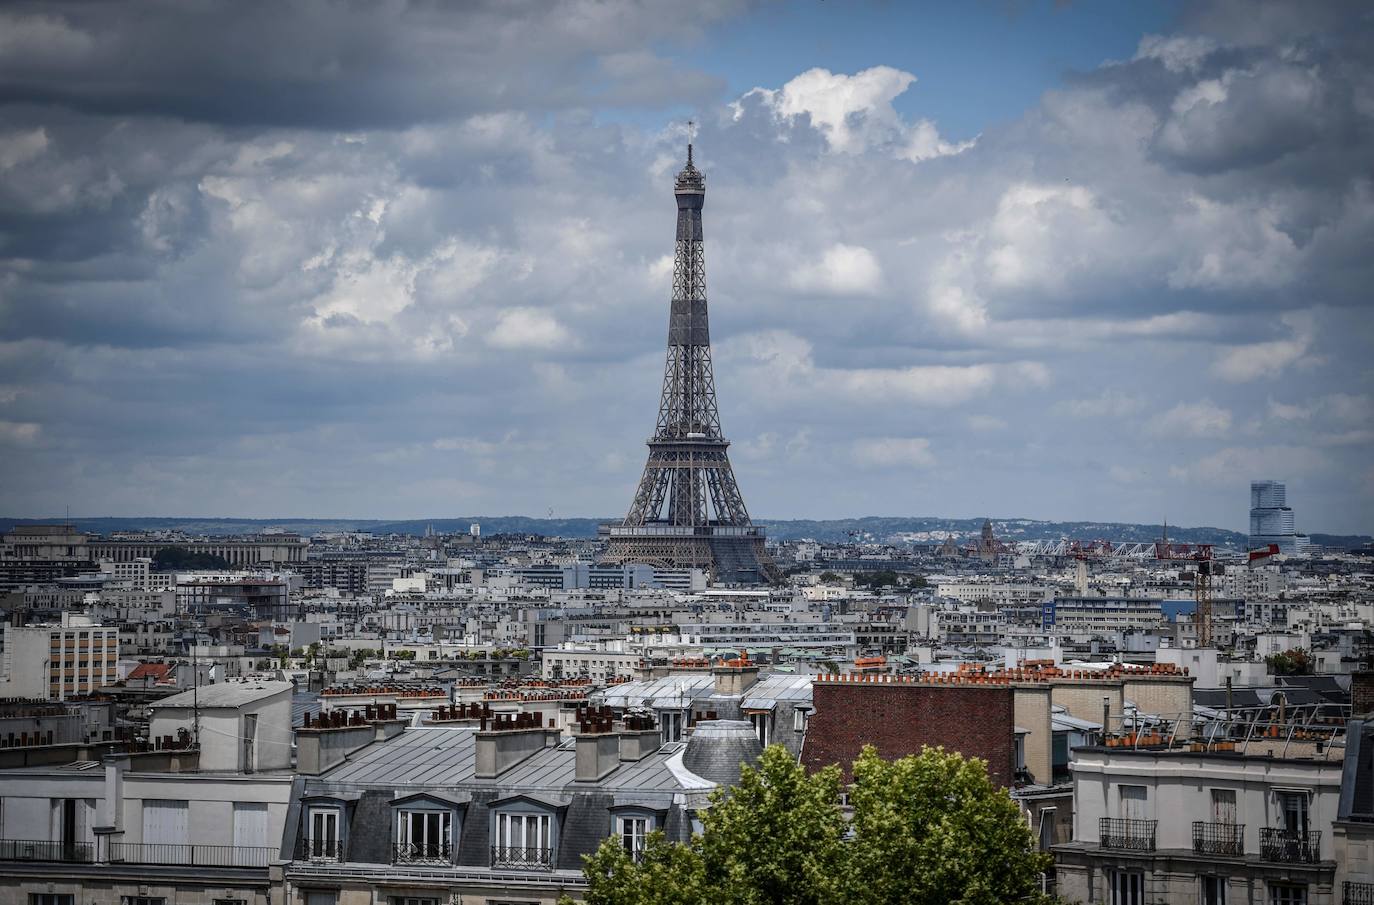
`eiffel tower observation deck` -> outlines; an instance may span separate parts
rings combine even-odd
[[[722,434],[715,391],[708,322],[702,217],[705,193],[704,177],[694,165],[690,143],[685,166],[675,179],[677,210],[676,244],[665,370],[655,432],[648,442],[648,460],[628,514],[621,523],[604,526],[601,533],[610,536],[603,561],[618,563],[645,563],[668,568],[707,568],[720,583],[747,584],[769,581],[774,570],[764,550],[764,530],[752,524],[727,456],[729,443]]]

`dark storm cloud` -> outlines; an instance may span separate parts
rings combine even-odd
[[[719,92],[722,82],[700,73],[682,71],[648,52],[627,50],[685,37],[731,13],[739,5],[731,0],[692,4],[690,17],[681,15],[681,4],[657,3],[509,0],[458,3],[301,0],[279,3],[163,2],[121,3],[57,2],[13,3],[0,13],[0,103],[52,104],[90,113],[169,116],[191,121],[331,129],[393,128],[485,111],[597,105],[659,105],[702,101]]]

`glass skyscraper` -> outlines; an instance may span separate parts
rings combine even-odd
[[[1275,543],[1283,554],[1294,554],[1304,552],[1311,547],[1309,538],[1296,532],[1294,512],[1286,503],[1286,483],[1272,480],[1251,481],[1251,505],[1249,517],[1249,545],[1251,549],[1263,548]]]

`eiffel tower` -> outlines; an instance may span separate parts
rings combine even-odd
[[[708,323],[702,217],[705,193],[704,177],[694,165],[692,145],[688,144],[686,165],[674,180],[678,213],[672,296],[662,394],[654,435],[648,442],[648,460],[627,517],[620,523],[602,527],[609,540],[603,561],[617,563],[641,562],[669,568],[699,567],[709,570],[717,582],[738,584],[759,583],[774,578],[774,569],[764,550],[764,530],[752,524],[730,465],[716,401]]]

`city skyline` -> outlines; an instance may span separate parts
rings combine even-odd
[[[1301,532],[1366,533],[1374,488],[1374,313],[1368,300],[1374,197],[1369,175],[1371,17],[1356,4],[987,5],[956,12],[879,4],[757,7],[720,0],[683,21],[667,5],[570,5],[557,17],[517,3],[466,8],[284,6],[276,20],[223,8],[136,10],[77,4],[14,4],[0,18],[0,303],[0,512],[11,515],[427,518],[468,511],[592,517],[620,512],[638,477],[647,416],[659,391],[672,266],[664,225],[690,119],[712,196],[709,259],[717,386],[734,469],[761,519],[1018,513],[1028,518],[1246,527],[1250,481],[1285,480]]]

